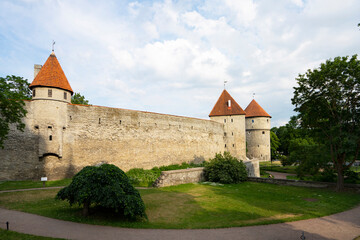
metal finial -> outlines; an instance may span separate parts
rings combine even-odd
[[[255,93],[253,93],[253,100],[255,96]]]
[[[225,86],[228,81],[224,80],[224,89],[225,91]]]
[[[52,52],[54,52],[54,48],[55,42],[53,39],[52,46]]]

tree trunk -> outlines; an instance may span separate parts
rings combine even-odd
[[[86,201],[84,204],[83,210],[83,214],[84,216],[88,216],[89,214],[89,212],[90,202]]]
[[[342,163],[340,166],[340,163],[337,167],[337,180],[336,191],[339,192],[343,191],[344,189],[344,183],[343,168]]]

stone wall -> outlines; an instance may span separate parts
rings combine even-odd
[[[43,176],[47,176],[49,180],[59,179],[72,176],[86,166],[101,163],[108,163],[116,165],[125,171],[134,168],[140,168],[149,169],[155,166],[178,164],[183,162],[202,161],[214,157],[216,153],[224,152],[224,128],[223,124],[208,120],[121,109],[93,106],[73,105],[58,101],[35,100],[27,102],[28,115],[25,120],[26,128],[23,133],[13,128],[10,133],[4,149],[0,149],[0,180],[38,179]]]
[[[166,171],[162,171],[160,177],[154,182],[153,186],[156,187],[163,187],[176,185],[188,183],[195,183],[199,182],[204,181],[204,176],[203,172],[204,168],[200,167],[201,168],[195,168],[185,169]]]
[[[162,171],[160,177],[154,182],[153,186],[156,187],[163,187],[176,185],[188,183],[195,183],[200,182],[205,180],[203,172],[204,168],[200,167],[201,168],[195,168],[185,169],[166,171]],[[248,172],[248,176],[251,177],[260,177],[259,166],[259,161],[246,161],[245,164]]]

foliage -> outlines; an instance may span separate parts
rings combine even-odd
[[[85,99],[86,98],[79,93],[74,93],[71,98],[71,102],[72,104],[76,104],[89,105],[89,101]]]
[[[351,57],[337,57],[333,60],[327,60],[326,63],[322,63],[319,69],[309,70],[304,74],[300,74],[297,79],[298,85],[295,89],[292,102],[295,106],[295,111],[299,112],[298,116],[301,122],[301,126],[309,131],[309,133],[321,143],[328,147],[333,164],[337,172],[337,190],[342,190],[344,181],[343,175],[344,171],[351,167],[358,155],[360,148],[360,62],[355,55]]]
[[[278,159],[280,155],[278,151],[278,149],[280,145],[280,141],[275,132],[271,131],[270,132],[270,136],[271,152],[271,159],[273,160]]]
[[[245,164],[241,161],[240,161],[235,157],[231,156],[230,152],[224,152],[224,154],[219,153],[205,165],[204,172],[205,179],[212,182],[229,183],[239,183],[247,180],[247,172]]]
[[[29,84],[26,79],[17,76],[11,75],[13,76],[0,77],[0,147],[4,148],[3,147],[4,141],[7,137],[11,124],[15,124],[16,128],[21,131],[23,131],[26,125],[22,122],[22,118],[26,116],[27,111],[24,109],[25,104],[23,100],[30,99],[31,97],[31,92],[29,88],[28,89]]]
[[[139,193],[130,183],[128,178],[124,172],[116,166],[109,164],[104,164],[100,166],[88,166],[84,168],[78,173],[75,175],[71,184],[58,192],[56,198],[69,201],[70,205],[76,203],[84,206],[84,214],[87,215],[91,204],[100,206],[104,208],[111,209],[124,216],[129,218],[144,217],[146,218],[145,207]]]

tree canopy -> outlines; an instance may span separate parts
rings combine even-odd
[[[300,74],[297,79],[298,86],[294,88],[294,96],[291,101],[295,106],[295,111],[299,112],[298,116],[302,127],[308,130],[311,135],[318,141],[328,147],[332,162],[337,171],[337,190],[342,190],[344,186],[344,181],[343,174],[354,162],[358,155],[360,147],[360,62],[357,58],[357,54],[351,57],[337,57],[333,60],[329,60],[321,64],[319,68],[313,70],[309,70],[304,74]]]
[[[84,215],[88,215],[90,206],[93,205],[102,207],[108,209],[110,209],[119,214],[129,218],[146,217],[145,206],[138,191],[132,186],[128,177],[123,171],[114,165],[108,164],[104,164],[99,166],[88,166],[84,168],[78,173],[74,177],[70,185],[59,191],[56,197],[57,199],[68,200],[71,205],[75,203],[83,206],[83,211]]]
[[[74,93],[71,98],[71,102],[72,104],[76,104],[89,105],[89,101],[85,99],[86,98],[79,93]]]
[[[10,124],[14,124],[18,130],[23,131],[25,125],[22,121],[22,118],[25,117],[27,112],[25,108],[24,109],[25,104],[23,100],[31,99],[31,90],[28,88],[29,84],[26,79],[17,76],[11,75],[13,76],[0,77],[0,147],[4,148],[3,147],[4,141],[7,137],[8,133],[10,129]]]

